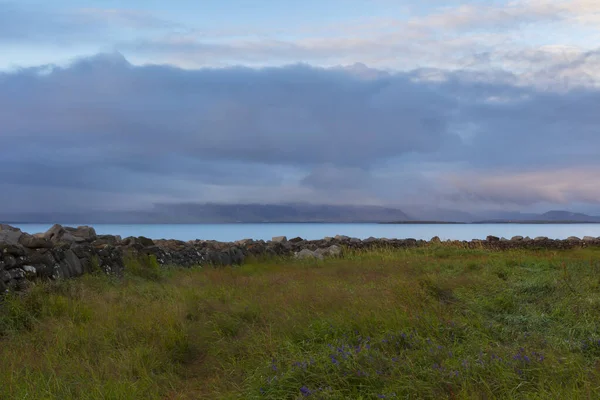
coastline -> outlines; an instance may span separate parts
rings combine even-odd
[[[232,242],[221,242],[213,240],[195,240],[185,241],[170,239],[153,240],[143,236],[122,238],[116,235],[99,235],[91,226],[67,227],[55,224],[46,232],[31,235],[9,225],[0,225],[0,292],[25,289],[30,281],[38,279],[49,279],[56,280],[72,278],[88,273],[98,271],[113,275],[122,275],[127,257],[140,257],[157,265],[175,265],[184,267],[242,265],[247,258],[266,257],[290,257],[316,260],[342,256],[347,251],[359,251],[377,248],[402,249],[433,246],[443,246],[500,251],[522,249],[547,249],[560,250],[600,245],[600,237],[570,237],[566,239],[551,239],[542,236],[534,238],[515,236],[510,239],[488,236],[484,239],[442,241],[436,236],[428,240],[410,238],[398,239],[376,238],[359,239],[341,235],[315,240],[308,240],[298,237],[289,239],[284,236],[274,237],[270,240],[243,239]]]

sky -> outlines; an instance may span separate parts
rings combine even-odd
[[[438,1],[434,0],[306,0],[301,2],[233,0],[114,1],[110,0],[0,1],[0,193],[0,208],[6,212],[94,210],[140,210],[163,204],[218,202],[231,203],[276,203],[299,202],[396,206],[420,205],[465,210],[515,210],[540,212],[556,208],[600,214],[600,5],[597,0]]]

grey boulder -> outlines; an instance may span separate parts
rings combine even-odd
[[[19,239],[19,243],[23,246],[30,249],[41,249],[45,248],[48,249],[54,247],[51,241],[43,237],[32,235],[27,234],[23,234]]]
[[[8,245],[19,245],[19,240],[23,233],[20,229],[4,224],[0,224],[0,243]]]
[[[295,258],[300,259],[318,259],[322,260],[324,258],[323,255],[316,252],[314,252],[308,249],[303,249],[295,254]]]
[[[61,278],[70,278],[80,276],[83,274],[83,266],[80,259],[77,256],[72,250],[66,250],[64,259],[60,262],[59,271],[60,271],[59,276]]]
[[[336,245],[332,245],[331,247],[318,249],[315,252],[315,254],[320,255],[324,257],[336,257],[341,255],[342,251],[340,247]]]
[[[78,243],[94,241],[97,237],[97,235],[93,227],[85,226],[80,226],[76,228],[68,227],[64,227],[58,224],[54,224],[44,235],[44,238],[53,242],[74,242]]]

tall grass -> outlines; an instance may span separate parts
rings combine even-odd
[[[344,258],[323,261],[260,259],[235,268],[160,269],[151,259],[129,259],[124,278],[93,275],[65,282],[38,284],[25,294],[8,296],[0,306],[0,399],[291,399],[304,398],[327,399],[428,398],[435,399],[552,398],[600,398],[600,250],[496,252],[442,245],[406,250],[381,249],[365,252],[347,251]]]

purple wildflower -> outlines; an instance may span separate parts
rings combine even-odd
[[[305,386],[302,386],[300,389],[301,394],[306,397],[311,395],[311,390]]]

